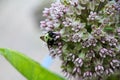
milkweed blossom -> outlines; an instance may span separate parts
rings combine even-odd
[[[100,79],[103,80],[104,76],[108,76],[115,73],[118,70],[120,70],[120,0],[62,0],[59,2],[52,3],[50,8],[45,8],[43,12],[43,16],[47,17],[46,18],[45,20],[40,22],[40,27],[45,33],[45,34],[50,31],[54,32],[58,34],[59,34],[59,40],[57,45],[54,45],[50,47],[50,55],[53,57],[60,57],[62,63],[61,67],[63,72],[68,79],[76,77],[81,78],[84,80],[93,80],[94,77],[96,80]]]

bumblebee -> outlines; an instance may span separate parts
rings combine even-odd
[[[51,31],[48,32],[44,35],[46,36],[41,36],[40,39],[41,39],[47,43],[48,47],[49,48],[54,46],[52,45],[57,45],[57,39],[56,38],[57,34]]]

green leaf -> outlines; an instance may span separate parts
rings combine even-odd
[[[38,63],[26,56],[21,53],[10,49],[0,48],[0,52],[13,66],[24,76],[29,80],[66,80],[60,76],[58,76],[58,75],[51,72],[44,68]]]
[[[105,29],[104,27],[104,31],[110,32],[114,31],[114,28],[110,27],[106,27]]]

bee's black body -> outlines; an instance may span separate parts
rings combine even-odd
[[[40,39],[41,39],[47,43],[48,47],[49,48],[55,46],[53,45],[58,45],[58,43],[59,39],[55,37],[59,35],[58,34],[54,32],[50,31],[48,32],[47,32],[45,36],[41,36]]]
[[[48,39],[47,43],[49,47],[52,47],[53,45],[57,45],[57,39],[56,38],[57,34],[53,33],[55,32],[49,31],[48,34],[51,39]]]

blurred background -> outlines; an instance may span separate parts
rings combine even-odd
[[[39,39],[40,35],[42,35],[42,34],[39,27],[40,23],[39,22],[44,19],[42,16],[42,12],[45,7],[49,7],[52,0],[0,0],[0,47],[10,48],[16,50],[25,54],[31,58],[37,61],[42,64],[48,64],[47,61],[48,56],[49,52],[47,48],[47,47],[43,41]],[[0,54],[0,80],[26,80],[17,70],[12,67],[10,63],[8,63]],[[61,74],[60,65],[61,63],[58,58],[57,58],[53,60],[51,64],[47,66],[50,70],[59,74]]]

